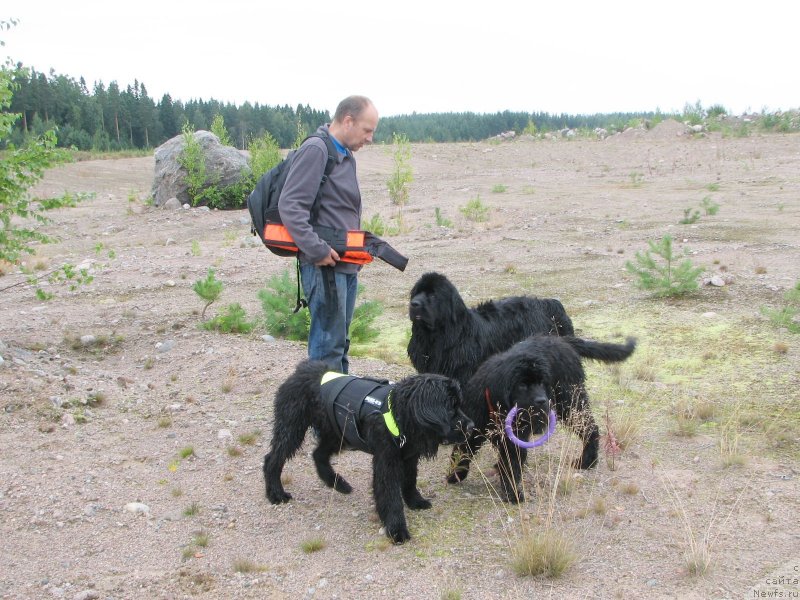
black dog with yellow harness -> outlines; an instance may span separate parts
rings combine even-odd
[[[416,485],[419,459],[435,457],[440,444],[464,442],[473,428],[472,422],[460,409],[462,398],[459,384],[450,378],[432,374],[413,375],[393,384],[385,380],[357,377],[329,372],[326,363],[306,360],[300,363],[293,374],[278,388],[274,403],[274,418],[270,448],[264,459],[263,469],[267,499],[274,504],[288,502],[292,496],[283,489],[281,474],[285,463],[293,457],[302,444],[308,429],[313,426],[318,434],[317,445],[312,454],[318,476],[329,487],[346,494],[352,491],[350,484],[335,471],[330,462],[331,456],[347,449],[359,449],[373,455],[373,493],[377,511],[388,537],[398,544],[410,539],[404,513],[403,502],[412,510],[431,508],[430,501],[422,497]]]

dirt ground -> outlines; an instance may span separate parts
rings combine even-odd
[[[263,314],[256,294],[269,277],[293,265],[252,243],[246,211],[166,210],[147,207],[153,175],[153,158],[79,162],[52,170],[34,192],[41,197],[80,192],[95,194],[75,208],[57,211],[46,229],[60,241],[38,248],[29,268],[55,268],[66,262],[90,268],[95,280],[73,291],[61,283],[45,287],[55,297],[39,302],[29,284],[3,289],[26,279],[18,270],[0,278],[0,598],[584,598],[787,598],[800,596],[799,466],[800,338],[776,327],[762,313],[762,307],[779,308],[800,275],[800,136],[779,134],[738,138],[678,136],[678,125],[666,123],[650,131],[631,131],[603,140],[538,140],[413,146],[414,183],[403,216],[405,231],[388,239],[411,260],[404,274],[376,261],[363,270],[364,297],[384,303],[379,343],[353,359],[353,372],[397,379],[413,372],[404,354],[407,293],[421,273],[433,270],[447,274],[470,304],[508,294],[560,297],[581,336],[614,341],[633,334],[640,342],[635,355],[619,368],[587,364],[589,391],[601,429],[630,422],[638,433],[621,455],[589,472],[573,475],[560,468],[575,442],[564,428],[531,455],[525,481],[529,501],[521,507],[506,506],[492,493],[491,452],[484,448],[477,463],[485,470],[455,487],[444,484],[448,452],[421,466],[419,487],[435,503],[431,511],[406,511],[413,540],[402,546],[388,545],[372,508],[369,455],[348,452],[335,463],[356,489],[348,497],[329,490],[316,478],[307,443],[285,471],[293,501],[277,508],[266,502],[260,465],[271,436],[272,398],[277,387],[306,352],[303,343],[265,340],[263,328],[247,336],[215,333],[199,329],[201,302],[191,288],[212,267],[226,288],[208,313],[238,301],[252,318]],[[624,264],[668,232],[694,263],[722,282],[681,300],[657,300],[636,287]],[[576,560],[559,578],[516,576],[511,552],[521,534],[552,529],[571,541]],[[366,218],[379,213],[387,222],[398,213],[385,190],[393,155],[384,147],[367,147],[357,154]],[[470,222],[460,209],[477,197],[489,209],[487,222]],[[708,558],[709,567],[692,575],[687,558]],[[686,208],[701,209],[695,224],[678,224]],[[713,414],[686,424],[681,411],[695,417],[703,405]],[[702,211],[704,197],[721,207],[713,216]],[[320,551],[305,552],[303,542],[322,540]]]

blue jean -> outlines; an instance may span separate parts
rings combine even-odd
[[[302,263],[300,267],[302,285],[309,308],[311,319],[308,343],[308,358],[326,362],[330,369],[342,373],[348,373],[349,365],[348,352],[350,344],[349,329],[353,315],[357,293],[357,274],[349,274],[333,272],[331,267],[320,267]],[[335,288],[332,296],[328,289],[332,284]],[[329,279],[332,272],[334,281]]]

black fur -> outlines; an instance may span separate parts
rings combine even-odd
[[[521,481],[521,469],[527,459],[527,450],[517,446],[507,439],[503,427],[508,412],[516,404],[520,409],[515,420],[515,435],[522,440],[529,440],[532,433],[543,433],[547,424],[547,414],[552,406],[559,420],[581,438],[583,445],[582,453],[574,467],[584,469],[592,467],[597,463],[599,432],[588,405],[589,400],[585,385],[585,375],[581,359],[586,358],[609,362],[622,362],[635,350],[635,340],[630,338],[623,344],[601,343],[569,336],[533,336],[516,344],[508,351],[492,356],[482,364],[464,388],[464,410],[474,423],[475,429],[466,443],[457,445],[453,452],[454,460],[448,483],[457,483],[467,477],[472,457],[488,438],[499,451],[498,469],[503,493],[508,501],[514,503],[525,501]],[[495,412],[494,419],[490,416],[486,390]]]
[[[432,272],[422,275],[410,292],[409,316],[412,322],[412,335],[406,350],[415,369],[421,373],[437,373],[457,379],[463,386],[482,362],[495,353],[505,351],[515,343],[531,335],[540,334],[573,335],[573,325],[561,302],[555,299],[542,299],[525,296],[518,296],[484,302],[473,308],[468,308],[456,288],[443,274]]]
[[[360,432],[373,456],[373,494],[377,511],[389,537],[398,544],[410,539],[403,508],[403,501],[412,509],[426,509],[431,507],[431,502],[422,497],[416,486],[419,458],[434,458],[441,443],[464,441],[473,425],[460,409],[462,397],[459,384],[453,380],[439,375],[412,375],[395,384],[392,394],[392,414],[406,442],[401,449],[387,428],[381,413],[370,415],[360,426]],[[321,376],[330,368],[320,361],[302,361],[295,371],[278,389],[274,403],[273,436],[263,464],[267,499],[275,505],[292,499],[281,484],[281,472],[286,462],[293,457],[301,445],[308,429],[313,425],[318,434],[318,444],[312,453],[318,476],[328,486],[344,494],[352,492],[350,484],[334,470],[329,459],[342,449],[342,441],[337,434],[320,399]]]

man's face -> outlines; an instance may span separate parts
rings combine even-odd
[[[378,113],[374,106],[370,105],[365,108],[357,119],[350,115],[346,116],[343,123],[346,134],[344,144],[351,152],[358,151],[365,143],[372,143],[374,134],[376,130],[378,122]]]

